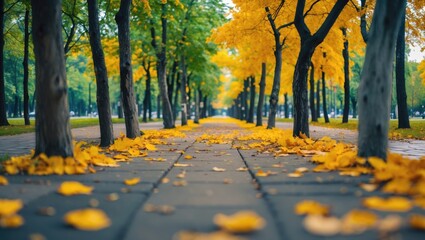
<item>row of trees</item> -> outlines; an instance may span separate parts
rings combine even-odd
[[[207,41],[211,29],[220,25],[224,22],[225,5],[218,0],[137,1],[125,0],[118,1],[76,0],[52,0],[45,4],[40,1],[16,1],[0,0],[1,26],[6,26],[7,30],[2,29],[1,44],[5,40],[9,43],[14,37],[18,43],[21,36],[24,40],[24,46],[9,44],[5,51],[2,47],[0,53],[9,53],[11,48],[17,50],[14,59],[24,56],[23,67],[17,67],[24,76],[23,87],[24,117],[29,125],[28,115],[31,84],[31,64],[35,63],[36,75],[35,94],[37,141],[36,154],[43,152],[49,155],[57,155],[68,156],[73,155],[69,132],[69,116],[68,97],[73,105],[80,100],[74,95],[83,95],[74,90],[73,85],[80,87],[78,76],[85,76],[88,80],[89,96],[80,97],[88,100],[87,111],[91,111],[92,79],[97,79],[93,92],[96,88],[96,105],[98,110],[101,133],[101,146],[107,146],[113,142],[110,93],[110,79],[120,79],[120,101],[124,112],[127,137],[134,138],[143,133],[139,130],[134,83],[143,82],[143,114],[145,121],[152,111],[154,83],[158,84],[164,128],[173,128],[179,111],[182,115],[182,125],[187,124],[190,98],[195,98],[198,110],[201,102],[210,102],[214,97],[219,81],[220,70],[210,59],[217,49],[216,45]],[[5,79],[2,73],[0,83],[0,125],[7,125],[5,93]],[[88,59],[85,71],[79,71],[75,65],[82,65],[77,60]],[[196,115],[195,121],[206,114],[206,107]],[[68,74],[68,82],[64,72],[72,68],[72,74]],[[28,39],[32,34],[34,46]],[[34,55],[29,51],[32,47],[34,51]],[[12,37],[9,30],[15,32]],[[4,58],[0,56],[2,65]],[[20,77],[14,77],[15,82]],[[21,15],[25,11],[25,18]]]
[[[271,92],[268,128],[275,128],[275,117],[279,96],[283,95],[286,103],[287,95],[293,95],[294,136],[309,135],[308,123],[310,113],[312,121],[317,121],[320,103],[319,92],[326,90],[326,78],[344,89],[344,100],[343,123],[348,121],[350,102],[355,110],[357,103],[364,105],[368,102],[361,98],[362,94],[366,94],[366,90],[374,91],[370,84],[363,91],[360,86],[359,97],[349,97],[357,94],[357,89],[351,94],[350,77],[354,76],[352,70],[358,70],[357,77],[362,70],[362,79],[368,79],[380,76],[376,81],[382,81],[379,90],[371,99],[376,109],[367,111],[381,114],[381,117],[373,118],[374,114],[369,114],[368,121],[363,119],[367,115],[360,105],[360,132],[371,134],[379,138],[378,144],[385,142],[382,136],[386,137],[391,100],[392,58],[396,54],[396,91],[399,122],[399,128],[409,128],[405,83],[405,43],[423,43],[424,37],[422,24],[424,1],[399,2],[363,0],[359,2],[346,0],[330,1],[312,0],[284,1],[243,1],[235,0],[235,9],[232,20],[217,30],[213,36],[216,42],[229,49],[236,49],[236,56],[229,56],[236,59],[244,66],[230,65],[230,70],[239,82],[234,84],[238,86],[239,92],[228,94],[234,101],[233,112],[240,115],[238,107],[246,109],[243,105],[246,100],[247,88],[243,84],[247,79],[260,76],[264,79],[263,65],[272,66],[267,72],[273,71],[273,79],[268,87]],[[363,55],[366,44],[371,56],[375,50],[380,57],[390,54],[381,60],[390,65],[382,70],[379,64],[366,57],[365,62],[373,61],[367,64],[354,64],[349,60]],[[379,24],[383,28],[375,33],[374,41],[380,40],[388,44],[384,50],[390,52],[379,52],[379,47],[372,44],[368,26]],[[358,152],[363,156],[375,155],[385,158],[385,145],[379,145],[379,147]],[[400,14],[399,18],[391,18],[403,22],[380,22],[378,14]],[[397,54],[393,53],[392,44],[394,30],[397,34]],[[323,97],[323,114],[327,118],[325,97]],[[362,126],[372,126],[380,131],[365,130]],[[380,101],[374,98],[381,95]],[[376,19],[372,21],[372,12]],[[368,141],[373,139],[367,136]],[[362,80],[361,85],[367,80]],[[378,2],[382,8],[378,8]],[[408,21],[404,25],[406,17]],[[408,38],[404,35],[408,32]],[[385,118],[387,123],[383,124]]]

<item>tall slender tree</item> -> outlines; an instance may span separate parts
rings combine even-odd
[[[30,8],[30,4],[29,2],[25,4],[26,10],[25,8],[24,28],[24,50],[23,67],[24,71],[23,86],[23,95],[24,101],[23,105],[24,109],[24,119],[25,125],[30,125],[29,112],[29,93],[28,89],[29,69],[29,65],[28,61],[29,57],[29,39],[30,35],[29,28]]]
[[[5,89],[4,68],[4,42],[5,44],[4,37],[4,16],[5,12],[4,5],[4,0],[0,0],[0,126],[5,126],[9,125],[6,114],[6,108]]]
[[[266,63],[264,62],[262,63],[261,72],[261,77],[259,85],[259,95],[257,107],[256,120],[256,126],[262,126],[262,115],[264,102],[265,94],[266,74]]]
[[[314,81],[314,66],[315,65],[311,64],[310,71],[310,77],[309,81],[310,85],[310,94],[309,98],[310,102],[310,106],[311,118],[312,122],[316,122],[318,121],[317,118],[315,106],[315,102],[314,99],[315,98],[314,94],[315,90],[314,91],[315,86]]]
[[[311,35],[311,32],[304,20],[304,11],[306,0],[298,0],[296,8],[294,23],[301,40],[301,46],[295,67],[294,78],[292,87],[293,91],[294,107],[294,118],[293,135],[298,136],[302,133],[309,136],[308,109],[307,79],[308,71],[311,62],[311,58],[316,48],[324,39],[349,0],[337,0],[325,20],[315,33]]]
[[[348,50],[349,45],[347,37],[347,29],[343,27],[341,29],[344,39],[344,47],[342,53],[344,60],[344,103],[343,114],[342,123],[348,123],[349,110],[350,102],[350,87],[349,58],[349,48]]]
[[[44,153],[48,156],[60,156],[64,157],[73,156],[73,150],[69,119],[69,113],[67,91],[67,85],[65,67],[65,61],[61,25],[61,0],[32,0],[32,15],[33,17],[32,28],[36,69],[36,95],[37,100],[36,109],[36,141],[35,156]]]
[[[254,123],[254,117],[255,101],[256,93],[255,80],[255,76],[251,76],[250,79],[250,99],[249,110],[247,120],[248,123]]]
[[[396,39],[401,22],[401,18],[406,5],[406,0],[377,0],[369,35],[364,66],[362,71],[359,92],[359,124],[358,155],[361,157],[367,157],[374,156],[386,159],[387,153],[390,104],[391,106],[391,91],[393,62]]]
[[[111,115],[109,95],[109,88],[107,72],[104,54],[101,42],[101,38],[99,26],[99,21],[98,0],[88,0],[89,30],[90,44],[92,51],[92,55],[96,78],[97,88],[97,95],[96,99],[97,103],[101,139],[100,146],[104,147],[108,146],[114,142],[114,138],[112,122]]]
[[[130,14],[131,0],[121,0],[120,4],[120,8],[115,17],[118,27],[118,32],[120,63],[120,84],[122,103],[125,117],[126,133],[127,138],[134,138],[140,136],[141,132],[139,128],[138,116],[134,92],[132,67],[131,56],[130,33],[130,28],[129,24],[130,18]]]

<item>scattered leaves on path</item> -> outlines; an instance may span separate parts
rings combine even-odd
[[[213,220],[215,224],[223,230],[228,232],[235,233],[247,233],[259,230],[264,227],[266,223],[264,219],[256,213],[252,211],[240,211],[230,216],[219,213],[215,215]]]
[[[16,213],[23,207],[23,203],[22,200],[18,199],[0,199],[0,217],[17,214]]]
[[[375,210],[384,211],[405,212],[410,210],[413,206],[412,202],[408,199],[403,197],[393,196],[395,197],[389,197],[385,199],[380,197],[374,196],[363,199],[363,204],[364,206]]]
[[[0,227],[7,228],[16,228],[21,226],[24,224],[24,220],[21,215],[16,214],[12,214],[14,215],[9,215],[0,217]]]
[[[328,215],[330,210],[330,207],[327,205],[322,204],[316,201],[310,200],[305,200],[296,204],[295,209],[295,213],[298,215]]]
[[[207,233],[188,231],[180,231],[174,235],[173,239],[178,240],[244,240],[245,238],[233,235],[223,231],[219,231]]]
[[[110,226],[111,222],[108,216],[102,210],[98,209],[89,208],[87,209],[76,210],[68,212],[64,217],[64,222],[72,226],[77,229],[81,230],[90,231],[95,231],[100,230],[106,228]]]
[[[91,194],[94,187],[88,186],[76,181],[66,181],[61,184],[57,190],[58,193],[61,194],[65,196],[77,195],[84,194],[82,195],[87,195]]]
[[[412,228],[420,230],[425,231],[425,215],[415,214],[414,214],[409,217],[409,221],[410,225]]]
[[[217,167],[213,167],[212,170],[215,172],[222,172],[226,171],[226,169]]]
[[[305,217],[303,221],[303,225],[306,230],[312,234],[322,236],[333,236],[338,234],[341,230],[342,224],[341,220],[335,217],[328,217],[320,215],[309,215]]]

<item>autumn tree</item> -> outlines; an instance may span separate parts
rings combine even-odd
[[[359,126],[358,155],[361,157],[367,157],[374,156],[386,159],[387,153],[389,118],[391,99],[392,65],[394,57],[394,52],[396,44],[396,39],[401,22],[401,18],[406,4],[406,0],[378,0],[374,11],[372,23],[368,37],[369,37],[366,52],[365,62],[363,68],[359,92]]]
[[[32,0],[32,15],[33,17],[32,28],[36,66],[36,96],[37,100],[36,111],[36,141],[35,156],[44,153],[48,156],[60,156],[64,157],[73,156],[73,150],[69,119],[69,114],[67,94],[67,83],[65,69],[65,63],[61,26],[61,0]]]
[[[5,89],[4,68],[4,43],[5,45],[4,38],[4,16],[5,12],[4,5],[4,0],[0,0],[0,126],[4,126],[9,125],[6,114],[6,110]]]
[[[96,78],[97,88],[97,95],[96,99],[97,103],[101,139],[100,146],[104,147],[108,146],[114,142],[114,138],[111,115],[110,109],[109,92],[109,88],[107,72],[104,54],[101,42],[101,38],[99,24],[99,15],[98,4],[97,0],[88,0],[89,28],[90,43],[92,51],[92,55]]]
[[[126,136],[129,138],[134,138],[141,135],[139,127],[137,110],[135,100],[133,82],[131,54],[130,35],[130,26],[129,28],[130,14],[131,0],[121,0],[120,8],[116,15],[115,19],[117,23],[118,27],[118,32],[120,63],[120,85],[122,101],[124,110],[126,130]]]
[[[301,40],[301,46],[295,68],[293,83],[294,115],[294,123],[293,132],[294,136],[298,136],[301,134],[305,134],[309,137],[308,112],[307,80],[308,71],[311,59],[315,49],[324,39],[348,1],[349,0],[338,0],[335,4],[322,24],[313,35],[305,22],[304,17],[305,0],[299,0],[297,4],[294,22],[296,28]]]

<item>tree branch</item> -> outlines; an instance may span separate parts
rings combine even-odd
[[[296,28],[301,38],[301,41],[311,36],[310,30],[308,28],[304,20],[304,14],[305,0],[298,0],[297,7],[296,5],[296,10],[294,22]]]
[[[276,26],[271,13],[269,7],[265,7],[265,10],[267,14],[267,17],[270,23],[271,27],[272,28],[275,41],[276,47],[277,48],[283,46],[280,43],[280,33],[276,27]]]
[[[322,42],[325,37],[333,25],[345,6],[348,2],[348,0],[338,0],[333,7],[331,11],[321,26],[318,30],[313,36],[314,37],[320,42],[318,43]]]

